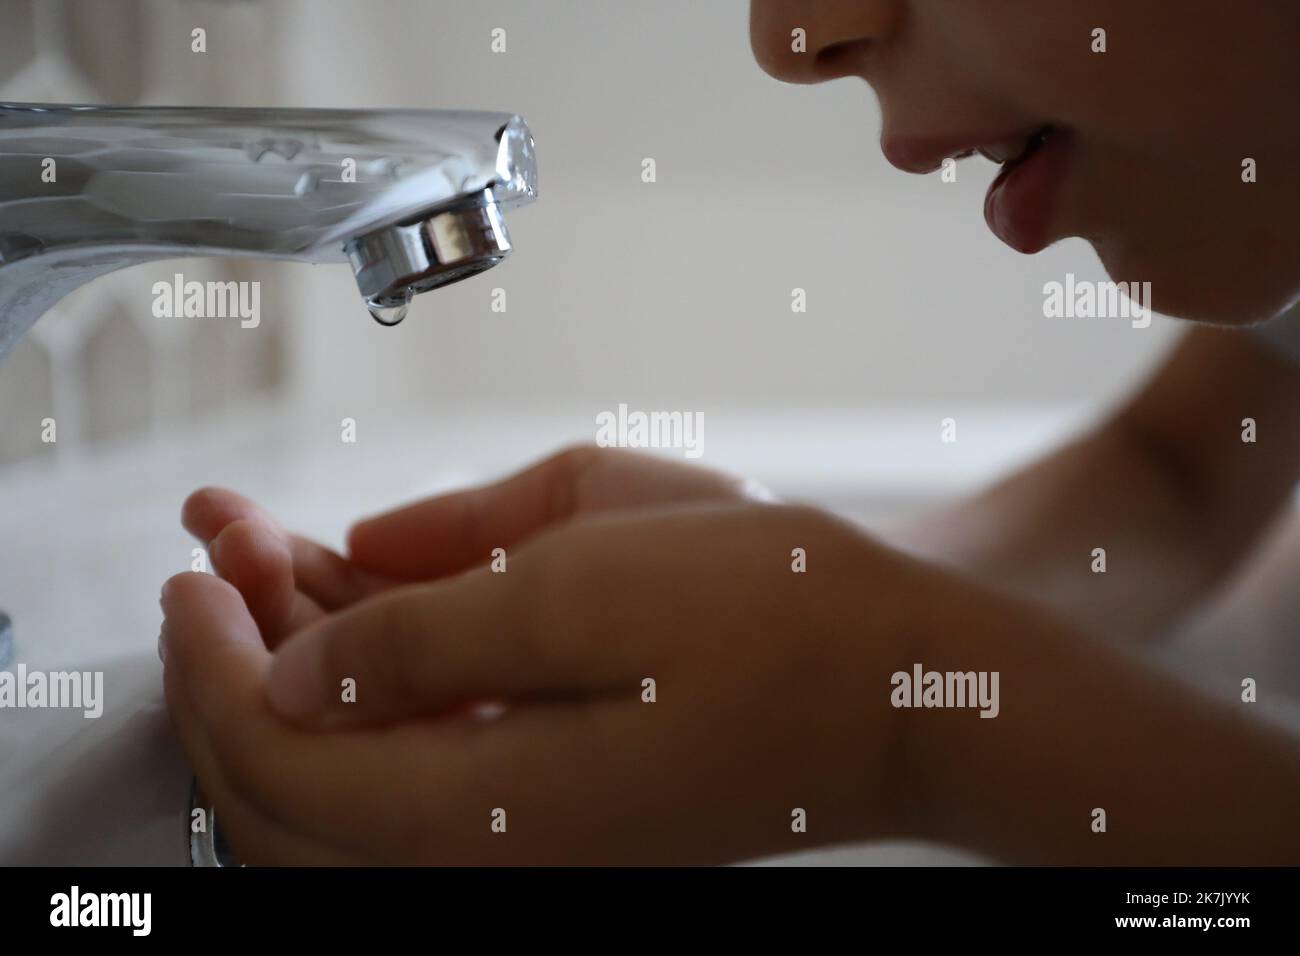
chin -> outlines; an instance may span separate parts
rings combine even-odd
[[[1162,315],[1194,322],[1224,326],[1248,326],[1271,319],[1288,308],[1300,292],[1300,265],[1290,268],[1270,267],[1264,256],[1237,249],[1217,248],[1183,249],[1180,255],[1165,254],[1175,243],[1145,236],[1141,242],[1097,241],[1091,242],[1112,282],[1151,282],[1151,308]]]

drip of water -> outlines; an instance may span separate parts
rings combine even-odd
[[[402,322],[405,318],[414,293],[411,289],[407,288],[398,293],[403,298],[394,303],[390,298],[383,301],[372,299],[367,302],[368,310],[375,321],[384,326],[395,326]]]

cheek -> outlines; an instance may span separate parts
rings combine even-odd
[[[1203,7],[1208,0],[1190,0],[1175,7],[1164,0],[981,0],[927,0],[912,7],[917,42],[926,44],[926,69],[948,75],[1022,115],[1059,123],[1133,151],[1163,156],[1222,144],[1224,136],[1244,136],[1258,127],[1259,96],[1250,94],[1262,80],[1259,68],[1234,70],[1226,77],[1205,67],[1211,56],[1220,64],[1223,57],[1205,33],[1221,14],[1198,19],[1187,12],[1187,6]]]
[[[1129,82],[1121,57],[1107,61],[1091,52],[1091,31],[1097,21],[1078,0],[926,0],[912,4],[897,63],[909,82],[919,87],[945,88],[966,99],[968,105],[985,104],[1017,117],[1038,119],[1081,128],[1116,119],[1108,105],[1124,101],[1123,91]]]

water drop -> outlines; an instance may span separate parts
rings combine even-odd
[[[390,327],[400,324],[405,318],[414,293],[408,288],[399,291],[392,296],[388,296],[381,299],[373,298],[366,303],[372,317],[381,325]]]

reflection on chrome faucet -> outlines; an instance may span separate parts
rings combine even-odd
[[[14,658],[15,654],[11,620],[5,612],[0,611],[0,669],[7,668]]]
[[[43,313],[70,291],[100,275],[135,263],[176,257],[223,256],[351,263],[361,296],[377,320],[389,325],[401,320],[413,295],[474,275],[500,262],[512,250],[502,211],[532,201],[538,193],[533,138],[523,118],[505,113],[407,110],[339,110],[65,106],[0,103],[0,360]]]

